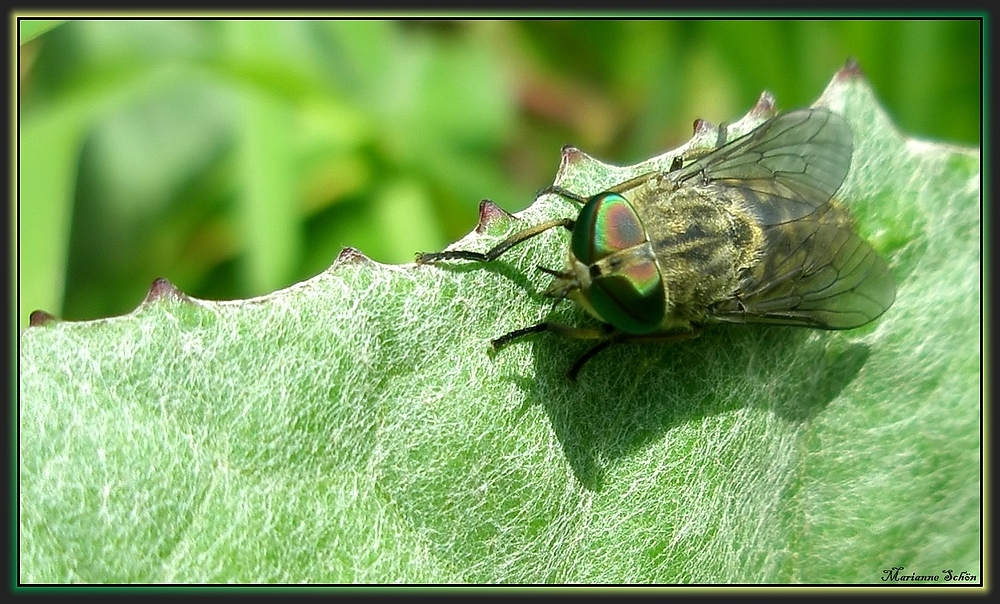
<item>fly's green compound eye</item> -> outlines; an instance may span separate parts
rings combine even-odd
[[[572,236],[572,250],[576,258],[585,264],[590,265],[616,252],[644,243],[646,239],[646,233],[638,217],[630,203],[622,195],[615,193],[603,193],[590,199],[580,212]]]
[[[587,295],[592,306],[602,319],[626,333],[641,334],[656,331],[663,321],[665,310],[665,295],[657,265],[641,248],[647,241],[645,229],[631,204],[622,195],[615,193],[603,193],[590,199],[578,215],[572,235],[571,249],[577,260],[589,266],[616,253],[621,262],[610,272],[606,272],[594,280]]]

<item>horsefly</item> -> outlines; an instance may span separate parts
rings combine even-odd
[[[542,192],[556,194],[582,205],[577,217],[551,220],[513,234],[485,253],[462,250],[418,254],[417,263],[426,264],[455,260],[490,263],[515,246],[550,229],[562,227],[572,232],[566,262],[561,270],[538,268],[554,277],[545,294],[559,301],[568,297],[602,322],[599,328],[582,328],[546,321],[507,333],[492,341],[494,350],[531,334],[548,331],[570,338],[597,341],[568,371],[573,380],[587,360],[614,343],[668,341],[695,337],[705,323],[762,323],[839,330],[859,327],[881,316],[895,301],[895,284],[884,260],[853,231],[850,214],[832,197],[842,185],[852,161],[852,131],[841,115],[814,107],[777,114],[752,131],[688,161],[676,158],[668,170],[646,173],[588,198],[555,185]]]

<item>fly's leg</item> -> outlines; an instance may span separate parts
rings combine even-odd
[[[609,346],[613,343],[612,336],[614,329],[611,325],[604,324],[599,328],[579,328],[552,322],[543,322],[513,331],[491,341],[492,350],[498,351],[515,341],[533,334],[548,331],[567,338],[574,339],[601,340],[572,366],[567,375],[570,381],[575,381],[580,368],[592,357]]]
[[[572,232],[574,224],[574,219],[564,218],[544,222],[535,226],[513,234],[502,241],[485,253],[463,250],[451,250],[434,253],[422,252],[417,254],[416,260],[417,264],[429,264],[449,260],[466,260],[485,263],[496,259],[515,246],[552,228],[563,227]]]
[[[716,142],[714,148],[702,150],[689,157],[678,156],[673,159],[671,165],[665,172],[669,173],[680,169],[690,162],[722,147],[728,142],[728,131],[730,124],[723,121],[717,128]],[[540,191],[539,196],[546,194],[555,194],[581,204],[587,204],[588,198],[557,185],[551,185]],[[620,183],[606,190],[602,193],[612,192],[622,194],[631,190],[649,181],[651,174],[644,174]]]
[[[615,343],[654,343],[677,342],[695,338],[700,336],[701,328],[697,326],[693,326],[689,331],[685,331],[645,334],[641,335],[618,333],[615,339]]]
[[[575,362],[567,374],[570,380],[575,382],[579,372],[585,364],[599,353],[614,344],[623,343],[657,343],[681,341],[694,338],[700,335],[700,328],[694,327],[691,331],[647,334],[641,335],[628,334],[618,331],[613,331],[607,338],[590,349]]]
[[[585,204],[589,199],[562,187],[557,185],[550,185],[538,193],[538,197],[548,194],[552,194],[560,196],[580,204]]]
[[[547,331],[569,339],[592,340],[600,340],[572,364],[567,374],[569,380],[575,382],[582,367],[598,354],[612,345],[620,343],[656,343],[680,341],[697,337],[701,330],[695,326],[691,331],[647,334],[639,335],[625,333],[617,330],[610,325],[604,324],[598,328],[579,328],[552,322],[543,322],[507,333],[491,342],[492,350],[498,351],[515,341],[530,335]]]
[[[575,361],[567,373],[568,379],[572,382],[576,382],[578,374],[585,364],[599,353],[608,348],[614,343],[610,338],[599,343],[592,347]]]
[[[679,155],[673,158],[670,166],[666,172],[669,173],[679,170],[689,163],[714,151],[725,145],[728,140],[728,129],[730,125],[728,122],[721,122],[717,128],[716,142],[713,148],[689,152],[688,156]],[[696,120],[695,130],[697,131],[699,127],[699,122],[704,123],[702,120]]]
[[[598,339],[603,340],[608,339],[614,328],[603,323],[601,328],[579,328],[553,322],[543,322],[510,332],[491,341],[491,346],[495,353],[515,341],[530,335],[547,331],[554,333],[563,337],[574,339],[587,339],[591,340]]]

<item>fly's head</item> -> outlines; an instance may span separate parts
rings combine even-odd
[[[632,204],[621,194],[607,191],[587,200],[574,224],[567,262],[563,271],[541,269],[555,278],[544,293],[558,301],[569,297],[598,319],[628,334],[651,333],[659,328],[665,315],[666,295],[659,269],[645,230]]]

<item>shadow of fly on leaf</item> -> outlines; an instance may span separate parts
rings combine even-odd
[[[850,215],[834,197],[851,167],[853,133],[843,117],[826,109],[814,108],[780,113],[745,135],[727,142],[723,125],[715,148],[690,158],[676,157],[666,171],[651,171],[588,198],[561,186],[549,186],[541,194],[556,194],[582,206],[576,217],[551,220],[512,234],[485,253],[458,249],[417,255],[418,265],[460,260],[482,263],[494,262],[512,248],[550,229],[571,231],[567,261],[562,269],[537,267],[554,278],[544,293],[556,301],[573,300],[602,323],[599,328],[582,328],[545,320],[491,340],[495,351],[530,335],[547,331],[563,337],[595,342],[570,368],[567,376],[574,382],[583,366],[599,352],[616,343],[677,341],[696,337],[708,323],[758,323],[840,330],[863,326],[883,314],[895,300],[895,284],[884,260],[853,231]]]

